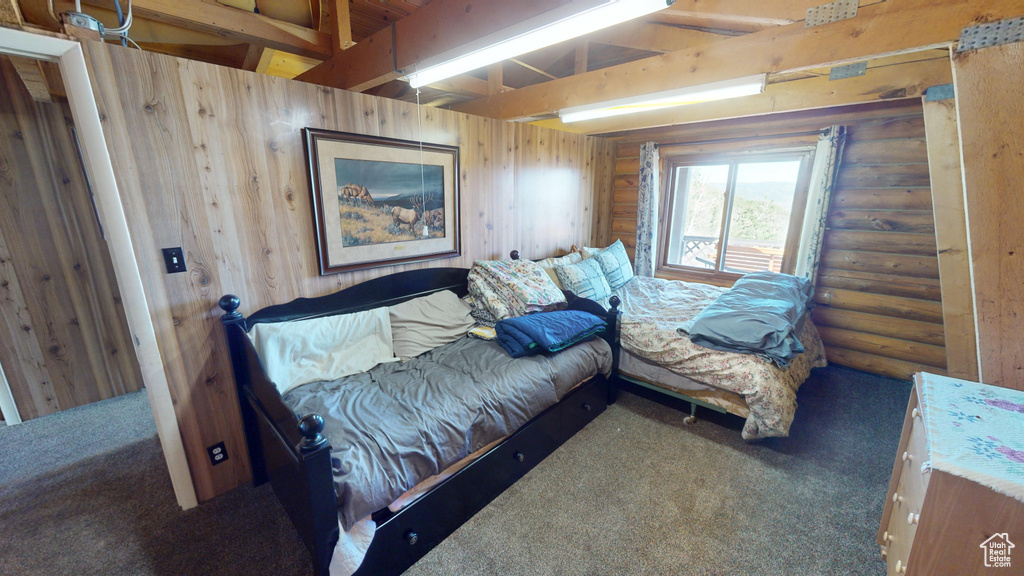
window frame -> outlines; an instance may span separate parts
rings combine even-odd
[[[791,273],[795,268],[795,254],[798,250],[809,190],[815,147],[811,146],[783,147],[710,153],[681,153],[666,155],[661,158],[661,173],[669,175],[663,181],[658,221],[660,226],[656,273],[661,277],[726,286],[730,286],[744,274],[724,271],[724,255],[727,251],[727,240],[734,202],[736,178],[739,164],[788,159],[799,159],[801,163],[798,173],[781,268],[783,273]],[[715,270],[668,263],[668,248],[676,204],[675,191],[678,168],[713,165],[729,164],[729,169],[722,218],[719,232]]]

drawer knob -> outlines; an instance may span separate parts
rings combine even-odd
[[[409,545],[415,545],[418,541],[419,538],[417,533],[412,530],[406,532],[404,537]]]
[[[591,405],[588,403],[584,403],[582,406],[583,410],[590,412],[592,409]]]
[[[519,462],[524,462],[525,458],[524,454],[520,451],[516,451],[513,456],[513,458]]]
[[[890,543],[894,541],[894,536],[885,531],[883,535],[883,542],[888,543]]]
[[[902,460],[905,462],[910,462],[914,459],[913,455],[908,452],[905,451],[902,456]]]
[[[921,414],[920,410],[918,408],[914,408],[912,411],[912,418],[918,418],[922,415]]]
[[[908,518],[907,517],[908,524],[915,525],[917,525],[919,521],[920,515],[920,514],[909,513]]]
[[[895,573],[898,574],[905,574],[906,572],[906,565],[903,564],[902,561],[897,561],[897,563],[895,569]]]
[[[895,503],[901,503],[905,500],[903,496],[899,496],[898,493],[894,493],[892,497],[892,502]]]

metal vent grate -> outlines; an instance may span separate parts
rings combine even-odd
[[[805,21],[805,27],[813,27],[855,17],[857,13],[859,5],[859,0],[836,0],[829,3],[807,9]]]
[[[866,75],[867,66],[867,62],[862,62],[843,66],[839,66],[831,68],[829,77],[830,81],[834,81],[844,79],[862,76]]]
[[[987,24],[981,24],[964,28],[960,37],[957,52],[961,52],[994,46],[1024,41],[1024,17],[1017,17]]]

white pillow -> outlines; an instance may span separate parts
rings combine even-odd
[[[395,355],[404,361],[415,357],[427,351],[465,336],[474,325],[471,308],[457,297],[453,291],[445,290],[407,301],[389,308],[390,320]]]
[[[555,266],[564,266],[574,264],[579,262],[583,259],[583,255],[578,252],[573,252],[561,257],[548,258],[537,262],[547,273],[555,284],[561,290],[563,287],[555,270]]]
[[[364,372],[381,363],[395,361],[388,309],[384,307],[367,311],[291,322],[258,324],[252,328],[249,334],[266,373],[282,395],[295,387],[312,382],[333,380],[348,375]]]
[[[587,259],[591,258],[598,253],[604,250],[606,248],[587,247],[583,247],[581,250],[583,259]]]

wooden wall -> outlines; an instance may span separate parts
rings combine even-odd
[[[142,383],[109,256],[93,208],[71,128],[71,113],[66,102],[35,103],[7,58],[0,58],[0,360],[22,419],[26,420],[141,389]]]
[[[240,296],[243,312],[301,297],[321,295],[370,278],[418,266],[469,266],[473,260],[505,257],[513,248],[546,256],[590,240],[595,229],[594,191],[608,185],[601,158],[611,155],[613,146],[603,140],[480,118],[283,79],[107,45],[87,43],[85,49],[107,141],[143,279],[197,495],[201,501],[226,491],[248,478],[231,371],[216,302],[224,292]],[[322,277],[317,272],[306,163],[301,136],[303,126],[408,139],[420,138],[418,113],[422,115],[422,140],[459,146],[463,255],[457,258]],[[183,245],[189,272],[166,275],[159,248]],[[230,460],[210,467],[205,447],[224,440]]]
[[[946,365],[942,308],[923,119],[920,100],[845,107],[755,118],[693,124],[615,135],[616,153],[610,240],[621,239],[630,249],[635,244],[637,159],[640,142],[653,140],[666,147],[707,150],[747,138],[755,148],[767,137],[798,134],[833,124],[849,126],[849,135],[829,216],[813,317],[825,343],[830,362],[905,380],[918,370],[944,374]]]
[[[1024,88],[1024,43],[1019,42],[956,55],[953,64],[962,146],[963,167],[980,363],[980,379],[986,383],[1024,390],[1024,294],[1024,191],[1024,133],[1021,128],[1024,117],[1024,102],[1019,95]]]

